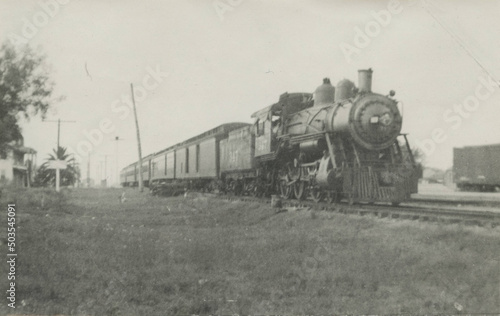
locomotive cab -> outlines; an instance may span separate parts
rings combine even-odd
[[[280,97],[278,102],[256,112],[252,116],[255,120],[253,131],[255,136],[255,156],[260,157],[264,160],[275,159],[274,155],[278,148],[278,138],[286,134],[285,126],[284,122],[287,122],[290,117],[297,113],[313,106],[312,94],[308,93],[291,93],[285,92]]]

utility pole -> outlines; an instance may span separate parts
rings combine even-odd
[[[142,164],[142,158],[141,147],[140,136],[139,127],[136,108],[134,93],[133,85],[131,82],[131,93],[133,105],[135,121],[137,136],[138,147],[139,163],[139,172],[138,170],[139,176],[139,191],[143,193],[143,185]]]
[[[102,176],[102,172],[101,167],[102,167],[100,162],[96,163],[95,162],[96,168],[96,172],[97,176],[96,177],[97,181],[96,185],[99,187],[101,184]]]
[[[107,188],[107,155],[105,155],[104,158],[105,158],[104,163],[104,175],[105,185]]]
[[[56,151],[58,152],[60,145],[60,124],[63,123],[75,123],[76,121],[63,120],[59,119],[57,120],[43,120],[43,122],[57,122],[58,124],[57,142],[57,146]]]
[[[90,151],[88,154],[87,172],[87,187],[90,188]]]
[[[43,122],[57,122],[58,124],[57,142],[56,155],[56,165],[55,165],[50,168],[56,169],[56,192],[60,192],[60,169],[65,169],[66,167],[65,161],[60,160],[59,158],[60,138],[60,126],[61,122],[66,123],[74,123],[77,121],[69,121],[65,120],[61,121],[59,118],[57,121],[53,120],[43,120]],[[60,164],[64,162],[64,165]]]
[[[116,174],[117,186],[120,187],[120,183],[119,166],[119,158],[118,145],[118,141],[122,141],[124,139],[122,139],[118,136],[117,136],[114,138],[115,142],[115,150],[116,158],[115,165],[116,163],[115,170]]]
[[[105,187],[108,187],[107,170],[107,157],[110,155],[105,154],[104,155],[100,155],[102,158],[102,156],[104,157],[104,161],[99,160],[99,164],[100,170],[99,175],[100,185],[103,185],[103,183]]]

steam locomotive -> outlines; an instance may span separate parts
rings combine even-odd
[[[318,202],[324,199],[335,203],[345,198],[349,203],[360,202],[389,202],[397,204],[410,198],[411,193],[417,193],[418,173],[406,135],[401,133],[402,117],[398,102],[394,98],[395,92],[391,90],[387,96],[371,92],[372,69],[358,71],[358,88],[353,82],[346,79],[342,80],[334,88],[327,77],[314,93],[285,93],[280,96],[279,101],[254,113],[254,124],[238,123],[224,124],[197,136],[146,157],[141,168],[135,162],[121,171],[121,182],[124,187],[138,185],[138,172],[142,172],[145,185],[154,193],[177,194],[188,188],[208,191],[215,190],[241,195],[247,194],[257,196],[278,194],[285,199],[301,199],[310,198]]]

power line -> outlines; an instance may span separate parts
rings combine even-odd
[[[480,62],[478,58],[476,58],[472,52],[460,38],[450,29],[433,14],[429,9],[429,5],[433,4],[425,0],[423,8],[424,6],[424,8],[433,19],[445,30],[458,44],[475,62],[478,66],[492,78],[497,85],[499,85],[498,81],[492,73]]]

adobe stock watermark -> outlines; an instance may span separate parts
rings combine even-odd
[[[450,107],[445,110],[442,115],[443,120],[446,126],[445,128],[440,127],[432,129],[430,138],[422,140],[415,139],[416,144],[423,152],[425,156],[429,157],[435,152],[437,145],[446,142],[450,133],[455,130],[459,129],[462,125],[464,120],[468,119],[472,114],[480,109],[482,104],[490,98],[499,88],[500,82],[496,82],[490,77],[486,77],[479,76],[478,81],[473,94],[467,96],[461,102]]]
[[[225,17],[224,17],[227,12],[234,11],[234,9],[240,5],[244,1],[242,0],[214,0],[212,4],[218,16],[221,21],[224,21]]]
[[[113,133],[116,127],[112,120],[109,118],[104,118],[100,120],[98,128],[95,128],[90,130],[84,129],[82,133],[85,139],[78,142],[75,149],[68,145],[68,149],[82,160],[88,156],[93,150],[97,146],[101,145],[106,135]],[[143,77],[140,85],[134,87],[134,92],[136,103],[140,103],[148,98],[148,94],[158,88],[165,78],[169,76],[169,72],[163,72],[157,64],[155,70],[151,67],[146,68],[147,74]],[[110,106],[111,112],[116,113],[119,119],[123,121],[129,117],[133,109],[133,105],[130,94],[123,94],[121,97],[111,102]]]
[[[386,9],[378,11],[372,11],[369,15],[373,18],[366,23],[363,28],[355,27],[354,31],[354,35],[352,43],[341,42],[339,46],[344,55],[345,59],[349,63],[353,62],[353,57],[359,56],[362,50],[370,45],[373,39],[379,36],[385,28],[389,26],[393,19],[393,17],[403,12],[404,6],[399,0],[390,0],[387,5]],[[413,6],[419,3],[427,7],[427,0],[407,0],[405,6],[409,7]]]
[[[67,5],[71,0],[44,0],[39,2],[38,3],[39,9],[29,18],[24,17],[22,20],[23,24],[22,28],[20,33],[13,33],[8,34],[9,41],[14,45],[21,45],[26,44],[38,34],[39,30],[47,26],[52,18],[54,18],[60,11],[62,6]]]
[[[393,16],[399,14],[404,10],[399,0],[390,0],[387,5],[386,9],[375,12],[374,10],[370,14],[373,19],[364,24],[364,28],[355,27],[354,32],[355,32],[352,44],[344,42],[340,42],[339,46],[342,51],[347,62],[352,63],[354,55],[359,56],[361,50],[369,46],[373,38],[379,36],[384,28],[385,28],[391,23]]]
[[[355,32],[352,43],[341,42],[339,46],[347,62],[350,63],[353,61],[353,57],[358,57],[361,53],[362,49],[366,48],[371,44],[372,40],[380,35],[384,29],[388,27],[392,21],[393,17],[403,12],[404,7],[411,7],[419,4],[423,7],[437,7],[435,3],[433,3],[428,0],[403,0],[402,2],[398,0],[390,0],[387,5],[386,9],[375,12],[374,10],[370,14],[372,19],[366,23],[363,28],[355,27],[354,32]]]

